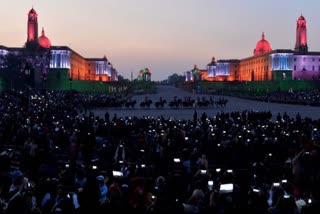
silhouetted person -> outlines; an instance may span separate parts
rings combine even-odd
[[[104,114],[105,120],[105,122],[109,122],[110,120],[110,116],[108,112],[106,110],[105,116]]]
[[[198,111],[194,110],[193,119],[194,123],[198,122],[197,121],[197,112]]]

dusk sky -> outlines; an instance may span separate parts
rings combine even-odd
[[[129,80],[133,71],[133,78],[137,76],[139,70],[148,67],[152,73],[152,80],[162,80],[174,73],[182,75],[185,71],[192,69],[195,64],[204,69],[214,55],[216,59],[239,59],[251,56],[256,44],[261,38],[261,33],[265,32],[266,39],[270,42],[272,49],[293,49],[295,42],[296,21],[301,14],[307,19],[307,32],[309,51],[320,51],[320,0],[270,0],[266,1],[258,0],[148,0],[75,0],[2,0],[0,11],[0,45],[11,47],[22,47],[26,41],[27,35],[27,14],[32,7],[38,12],[39,36],[43,26],[53,46],[66,45],[84,57],[102,57],[106,55],[120,74]]]

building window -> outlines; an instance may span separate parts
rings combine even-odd
[[[316,60],[314,59],[313,57],[312,61]]]
[[[296,69],[296,65],[294,65],[294,72]],[[320,69],[320,66],[319,67]]]
[[[294,58],[294,61],[296,61],[296,58]],[[319,59],[319,61],[320,61],[320,60]]]
[[[312,69],[314,72],[315,67],[313,64]]]

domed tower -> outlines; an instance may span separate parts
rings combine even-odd
[[[213,56],[210,63],[208,64],[211,65],[215,65],[216,64],[215,57]]]
[[[212,57],[211,62],[207,64],[207,76],[210,77],[215,77],[216,75],[216,62],[215,57]]]
[[[33,8],[29,11],[28,15],[27,30],[27,42],[37,42],[38,38],[38,15],[34,9]]]
[[[306,22],[305,18],[301,15],[298,19],[297,21],[296,36],[296,42],[294,50],[296,51],[303,52],[308,52],[307,39],[307,31]]]
[[[262,33],[262,37],[260,41],[257,43],[256,48],[255,48],[253,53],[254,55],[255,56],[266,53],[272,51],[271,47],[268,41],[264,39],[266,38],[265,37],[264,33]]]
[[[151,81],[151,71],[147,68],[146,67],[143,71],[143,80],[146,81]]]
[[[51,47],[51,43],[48,37],[45,36],[45,32],[43,28],[42,29],[42,33],[40,37],[38,39],[39,45],[44,48],[49,48]]]

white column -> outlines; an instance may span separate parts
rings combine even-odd
[[[61,66],[61,52],[58,52],[57,55],[57,68],[60,68]]]
[[[61,67],[64,68],[65,68],[65,55],[63,51],[61,54]]]
[[[56,54],[58,53],[54,52],[54,63],[53,67],[56,68],[57,66],[57,55]]]
[[[52,52],[50,50],[50,56],[49,65],[49,69],[51,67],[52,57]]]
[[[67,65],[67,68],[70,68],[70,53],[68,50],[67,55],[67,63],[66,61]]]

